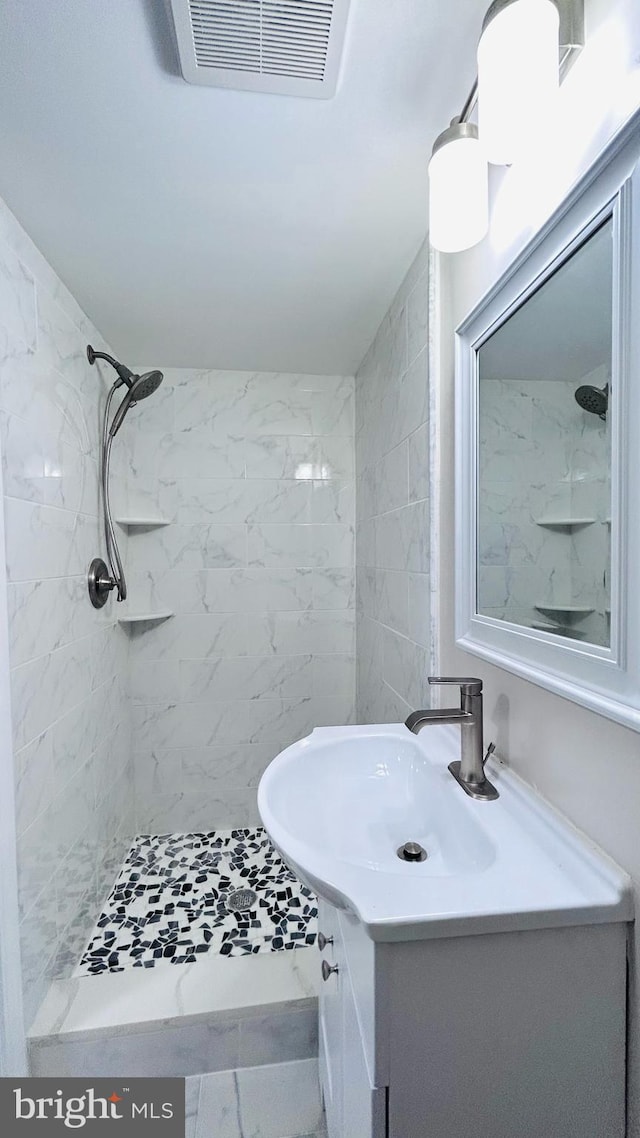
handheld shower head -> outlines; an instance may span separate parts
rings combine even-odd
[[[124,384],[128,387],[128,392],[117,411],[108,432],[109,436],[113,438],[119,429],[130,407],[140,400],[145,398],[154,392],[163,380],[162,372],[155,370],[139,375],[134,374],[131,370],[108,354],[94,350],[91,345],[87,345],[87,359],[92,366],[97,359],[102,359],[109,363],[117,373],[118,377],[114,389]]]
[[[108,435],[113,439],[120,428],[130,407],[155,392],[163,380],[163,373],[158,370],[153,370],[142,375],[134,376],[128,391],[114,416]]]
[[[575,398],[579,406],[584,410],[590,413],[598,415],[601,419],[605,420],[608,408],[609,388],[608,383],[603,390],[591,385],[584,385],[579,387],[575,393]]]
[[[98,359],[103,359],[115,369],[118,377],[108,393],[102,422],[101,479],[105,537],[108,565],[99,557],[91,562],[88,583],[90,599],[95,608],[100,608],[105,604],[111,590],[117,587],[118,601],[124,601],[127,596],[127,586],[111,514],[109,487],[110,461],[113,440],[121,426],[130,407],[155,392],[163,380],[163,373],[156,369],[138,376],[105,352],[96,352],[89,344],[86,355],[91,365]],[[116,391],[123,384],[128,389],[110,424],[109,419],[111,405]]]
[[[158,370],[154,370],[135,377],[131,390],[131,398],[137,402],[147,397],[155,392],[163,380],[163,373]]]

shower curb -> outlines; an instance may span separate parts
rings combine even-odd
[[[188,965],[173,965],[53,982],[28,1036],[32,1075],[45,1076],[187,1076],[317,1057],[318,1051],[317,1017],[318,949],[304,948],[291,951],[236,958],[213,958]]]

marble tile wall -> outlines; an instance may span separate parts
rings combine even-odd
[[[162,388],[133,412],[122,433],[128,460],[127,497],[119,506],[130,516],[164,516],[169,526],[133,530],[129,536],[128,563],[132,609],[172,609],[174,617],[154,626],[145,624],[130,631],[130,670],[134,728],[138,829],[151,832],[251,825],[256,822],[256,787],[263,769],[277,752],[319,725],[348,723],[354,716],[354,382],[352,377],[166,369]]]
[[[480,390],[480,474],[479,523],[480,563],[478,583],[480,612],[528,626],[538,624],[595,644],[609,643],[609,576],[611,504],[609,423],[580,409],[575,400],[575,390],[583,381],[603,388],[608,376],[597,373],[579,380],[482,380]],[[552,529],[538,524],[541,519],[592,518],[594,523],[577,528]],[[535,607],[570,604],[595,610],[590,614],[570,617]]]
[[[428,252],[426,244],[420,251],[382,323],[356,377],[357,566],[357,714],[360,722],[404,721],[410,710],[430,704],[426,680],[430,667],[432,641],[429,567],[430,543],[429,462],[430,435],[428,354],[429,304]]]
[[[107,381],[86,362],[85,344],[101,345],[101,338],[6,207],[0,202],[0,432],[3,463],[18,843],[19,892],[26,1017],[29,1023],[51,977],[66,973],[75,960],[131,836],[132,773],[126,697],[123,682],[127,642],[115,622],[113,604],[99,613],[90,606],[86,590],[87,563],[103,548],[98,526],[98,423]]]

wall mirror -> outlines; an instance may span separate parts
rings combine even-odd
[[[618,136],[530,244],[456,331],[456,640],[462,648],[640,731],[640,315],[640,265],[640,147],[637,118]]]

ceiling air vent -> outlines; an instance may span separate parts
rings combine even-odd
[[[171,0],[182,72],[186,82],[253,91],[329,99],[335,93],[350,0]]]

